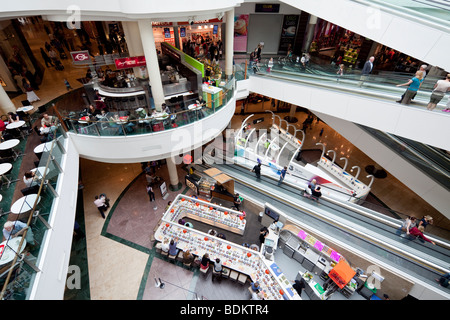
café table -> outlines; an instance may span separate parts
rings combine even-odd
[[[12,168],[12,164],[10,163],[3,163],[1,164],[0,165],[0,176],[6,180],[8,185],[6,186],[9,188],[11,181],[5,174],[11,170]]]
[[[35,173],[35,177],[38,179],[42,179],[45,175],[47,175],[50,170],[50,168],[43,166],[42,166],[35,168],[30,170],[30,171]]]
[[[17,111],[21,112],[20,111],[27,113],[33,110],[35,108],[32,106],[23,106],[25,107],[21,107],[16,110]]]
[[[34,149],[34,153],[38,154],[41,153],[45,151],[50,151],[52,146],[53,141],[48,142],[42,143],[35,147]]]
[[[84,116],[82,117],[77,121],[81,124],[86,124],[88,123],[90,119],[89,116]]]
[[[0,144],[0,150],[7,150],[12,149],[12,150],[14,154],[14,156],[15,160],[18,156],[18,153],[16,152],[14,148],[20,143],[20,140],[18,139],[12,139],[5,141],[1,143]]]
[[[33,207],[36,200],[37,199],[38,204],[42,198],[36,194],[31,194],[22,197],[15,201],[11,207],[11,213],[16,214],[21,214],[30,211]]]
[[[13,261],[16,253],[20,254],[25,248],[26,244],[26,240],[24,239],[23,238],[22,246],[19,248],[20,243],[23,237],[19,236],[17,237],[3,241],[0,245],[0,265],[3,265]]]

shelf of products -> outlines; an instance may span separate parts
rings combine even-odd
[[[178,197],[165,214],[163,217],[170,221],[177,222],[180,218],[187,217],[192,219],[236,233],[241,234],[241,235],[245,232],[246,221],[240,212],[225,209],[203,201],[184,196],[185,197]]]
[[[210,220],[209,224],[229,222],[230,224],[241,228],[245,228],[245,219],[239,219],[239,212],[226,211],[229,209],[223,207],[217,206],[182,195],[178,195],[162,218],[162,222],[155,233],[155,240],[162,242],[166,239],[174,239],[178,238],[177,247],[183,251],[190,250],[192,254],[201,257],[208,252],[211,261],[219,258],[224,266],[247,275],[254,281],[259,281],[262,294],[266,300],[301,299],[298,294],[278,267],[271,261],[265,260],[261,253],[259,252],[207,234],[185,226],[179,225],[177,222],[180,217],[188,215],[196,217],[204,222]]]

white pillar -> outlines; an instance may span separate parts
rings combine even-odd
[[[138,22],[140,34],[141,39],[147,66],[148,73],[151,86],[151,90],[152,96],[154,100],[155,108],[158,112],[162,110],[162,105],[165,101],[160,72],[156,50],[155,42],[153,33],[152,22],[149,20],[139,20]]]
[[[0,85],[0,110],[1,114],[5,114],[5,115],[9,112],[15,112],[16,110],[16,108],[14,104],[9,97],[3,87],[3,86]]]
[[[227,79],[233,75],[233,63],[234,41],[234,8],[226,12],[226,20],[225,43],[225,74]]]
[[[318,18],[316,16],[312,15],[310,15],[308,26],[307,25],[306,38],[304,42],[303,51],[304,52],[309,52],[311,44],[313,39],[314,33]]]
[[[175,163],[172,157],[167,157],[169,158],[166,158],[167,167],[169,175],[170,184],[169,189],[173,191],[175,191],[179,190],[182,186],[183,185],[179,182],[177,168]]]
[[[140,56],[144,56],[144,50],[143,48],[139,30],[138,22],[134,21],[123,21],[122,24],[129,53],[130,57]],[[144,74],[142,74],[140,67],[133,67],[133,71],[136,76],[141,78],[145,78]]]

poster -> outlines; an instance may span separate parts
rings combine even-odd
[[[185,27],[181,27],[180,30],[180,37],[186,37],[186,31]]]
[[[290,46],[293,50],[294,45],[295,37],[297,31],[297,27],[299,19],[299,15],[284,15],[279,47],[278,51],[281,52],[287,52]]]
[[[164,28],[164,32],[165,38],[171,38],[171,35],[170,28]]]
[[[242,14],[244,15],[239,15],[235,16],[234,25],[234,51],[237,52],[246,52],[247,50],[247,39],[248,27],[249,15],[247,14]]]

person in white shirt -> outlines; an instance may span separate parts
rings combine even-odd
[[[449,90],[450,92],[450,74],[447,74],[446,79],[444,80],[438,80],[435,85],[432,93],[430,97],[430,100],[427,106],[427,110],[433,110],[436,106],[442,99]]]
[[[95,196],[94,204],[96,205],[103,218],[105,219],[105,213],[104,215],[105,210],[109,208],[109,204],[108,204],[106,196],[103,194],[101,194],[99,198],[99,196]]]
[[[27,171],[29,172],[25,172],[23,179],[23,181],[25,184],[27,188],[32,186],[32,185],[36,184],[35,177],[35,173],[31,171]]]

